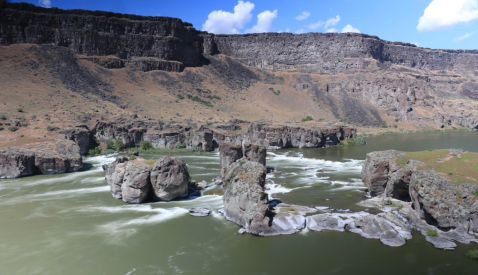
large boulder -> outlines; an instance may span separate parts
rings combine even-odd
[[[257,235],[268,233],[270,229],[269,223],[273,214],[269,209],[269,205],[268,196],[264,190],[266,172],[266,168],[262,165],[256,162],[251,162],[239,160],[230,165],[225,174],[224,181],[224,193],[223,197],[225,214],[224,214],[227,219],[243,227],[249,233]]]
[[[80,154],[80,149],[73,141],[67,140],[55,140],[53,141],[30,144],[19,147],[12,147],[0,149],[0,178],[13,178],[37,174],[55,174],[78,171],[83,167],[82,158]]]
[[[121,188],[125,171],[126,164],[122,164],[128,161],[128,158],[124,156],[118,156],[115,161],[109,164],[102,165],[102,167],[105,173],[105,178],[110,188],[112,194],[114,198],[121,199],[122,197],[122,193]]]
[[[123,182],[121,186],[122,198],[124,202],[135,204],[144,202],[150,194],[151,188],[150,176],[151,166],[146,164],[144,160],[140,159],[126,162],[125,169],[123,177]],[[123,164],[116,168],[122,169]]]
[[[403,152],[398,151],[394,150],[389,150],[385,151],[372,152],[367,154],[366,159],[361,172],[363,182],[367,187],[373,197],[374,196],[385,194],[385,190],[387,189],[387,185],[393,184],[394,175],[400,167],[394,162],[397,156],[403,155]]]
[[[185,162],[179,158],[172,156],[165,156],[156,162],[152,168],[150,177],[153,193],[153,199],[164,201],[168,201],[188,195],[188,185],[190,180],[190,176]]]
[[[224,176],[226,171],[231,164],[238,160],[242,158],[243,156],[242,146],[237,144],[228,143],[224,142],[219,147],[220,156],[221,170],[221,176]]]

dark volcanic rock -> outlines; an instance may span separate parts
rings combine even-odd
[[[79,148],[73,141],[67,140],[57,140],[52,142],[27,145],[21,147],[0,149],[0,178],[13,178],[37,174],[54,174],[78,171],[83,167],[82,159]]]
[[[73,141],[79,146],[81,155],[86,155],[88,152],[90,146],[91,140],[91,134],[90,130],[86,127],[75,127],[77,128],[65,129],[59,130],[58,132],[65,135],[65,138]]]
[[[186,164],[179,158],[172,156],[165,156],[155,163],[151,171],[151,181],[153,192],[153,197],[155,200],[168,201],[182,197],[187,196],[190,178]]]

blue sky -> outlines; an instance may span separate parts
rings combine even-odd
[[[452,49],[478,49],[478,0],[317,0],[313,1],[297,0],[292,1],[264,0],[239,1],[235,0],[177,0],[173,1],[159,0],[139,0],[133,1],[109,0],[30,0],[26,2],[49,7],[57,7],[63,9],[78,9],[101,10],[142,15],[176,17],[193,24],[196,29],[217,33],[278,32],[289,32],[293,33],[310,32],[358,32],[378,36],[384,40],[414,43],[422,47]]]

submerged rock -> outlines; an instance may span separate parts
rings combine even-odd
[[[197,208],[193,208],[189,209],[189,213],[191,216],[200,217],[208,216],[211,212],[212,211],[206,208],[205,208],[195,207]]]
[[[456,244],[444,238],[438,237],[427,236],[426,239],[429,242],[433,244],[435,248],[446,250],[453,250],[456,248]]]

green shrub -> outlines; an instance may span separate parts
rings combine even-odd
[[[0,131],[3,131],[4,129],[5,128],[0,126]]]
[[[27,123],[22,123],[21,125],[22,127],[26,127],[30,125]]]
[[[164,124],[164,121],[160,119],[159,118],[157,122],[159,122],[157,123],[161,125]]]
[[[395,118],[395,122],[398,122],[399,120],[399,118]]]
[[[186,144],[184,143],[177,142],[176,144],[175,142],[174,149],[179,149],[186,148]]]
[[[188,94],[187,95],[187,96],[190,100],[192,97],[192,95]]]
[[[452,127],[453,130],[457,130],[457,128],[456,127]]]
[[[20,112],[24,112],[23,108],[21,107],[20,107],[16,109],[18,110],[16,111]]]
[[[342,117],[341,119],[340,117],[340,122],[346,123],[350,123],[350,119],[347,117]]]
[[[54,127],[49,125],[46,127],[47,131],[51,131],[55,128]]]
[[[115,144],[114,141],[110,140],[107,140],[105,141],[106,149],[113,149],[115,148]]]
[[[10,126],[12,127],[8,127],[8,131],[9,130],[12,132],[14,132],[18,130],[18,127],[14,126]]]
[[[133,155],[129,157],[129,160],[134,160],[137,158],[135,157],[137,156]]]
[[[6,120],[7,118],[4,114],[0,114],[0,120]]]
[[[202,89],[198,88],[195,90],[198,92],[202,92]]]
[[[25,136],[23,134],[19,136],[22,138]]]
[[[325,118],[319,118],[319,121],[325,121]]]
[[[466,254],[466,256],[472,259],[478,259],[478,249],[473,249],[475,250],[469,250]]]
[[[179,94],[178,93],[177,97],[182,100],[186,98],[182,95],[180,94]]]
[[[269,88],[270,91],[274,91],[274,88],[272,87]]]
[[[381,126],[383,128],[388,128],[388,126],[386,122],[383,122]]]
[[[115,150],[117,151],[121,151],[126,148],[125,147],[125,146],[122,140],[116,140],[115,143]]]
[[[477,197],[478,197],[478,190],[474,191],[473,195]]]
[[[309,115],[310,116],[308,116],[304,118],[302,118],[302,122],[311,121],[313,120],[313,117]]]
[[[94,156],[99,155],[103,152],[102,151],[100,147],[96,147],[94,148],[89,150],[88,153],[89,156]]]
[[[438,234],[437,230],[433,229],[429,229],[428,231],[427,229],[426,235],[432,237],[437,237],[438,235]]]
[[[141,141],[140,144],[140,148],[143,150],[148,150],[153,148],[153,147],[150,141]]]
[[[221,100],[221,97],[220,97],[216,95],[214,95],[213,98],[216,99]]]

